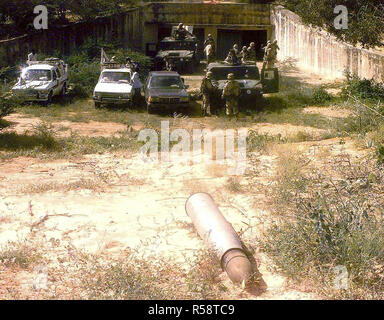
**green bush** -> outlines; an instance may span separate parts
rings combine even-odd
[[[109,57],[116,56],[115,61],[124,65],[127,57],[129,57],[135,61],[138,65],[140,75],[143,81],[151,66],[151,59],[143,54],[129,49],[123,49],[119,43],[99,43],[92,41],[87,41],[73,54],[67,57],[63,57],[69,66],[69,75],[72,86],[72,95],[82,97],[86,97],[91,95],[99,77],[101,69],[100,60],[101,49],[103,48]]]
[[[360,99],[365,99],[384,100],[384,86],[373,79],[370,80],[366,79],[361,79],[356,76],[358,75],[347,75],[347,80],[342,90],[342,95],[345,99],[351,96],[354,96]]]
[[[315,104],[323,104],[328,102],[332,100],[332,96],[322,87],[318,87],[314,89],[312,93],[312,99]]]

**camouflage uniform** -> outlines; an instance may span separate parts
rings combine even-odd
[[[251,42],[250,45],[247,50],[248,52],[249,60],[254,61],[256,61],[256,56],[255,43],[253,42]]]
[[[240,51],[240,54],[242,63],[244,63],[249,60],[249,56],[248,51],[246,46],[243,46],[242,51]]]
[[[228,80],[224,86],[223,91],[222,98],[226,100],[226,112],[227,116],[235,115],[235,117],[238,113],[238,100],[241,93],[241,89],[237,81],[235,81],[235,78],[233,73],[229,74],[228,75]]]
[[[229,64],[233,64],[234,65],[239,63],[239,61],[237,55],[236,55],[234,50],[232,49],[231,49],[228,54],[228,55],[224,61],[225,62]]]
[[[206,76],[202,79],[201,88],[200,86],[200,91],[203,95],[202,116],[211,115],[211,97],[213,96],[213,92],[215,89],[215,87],[211,80],[212,72],[207,72]]]
[[[192,36],[192,34],[187,30],[183,27],[183,23],[181,23],[177,26],[179,27],[174,31],[174,33],[173,37],[178,40],[183,40],[189,36]]]

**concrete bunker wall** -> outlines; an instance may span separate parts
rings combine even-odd
[[[339,41],[333,36],[326,32],[304,25],[299,16],[290,11],[280,7],[275,7],[272,16],[272,21],[275,26],[275,37],[278,42],[280,49],[278,56],[278,60],[291,59],[296,59],[298,67],[304,70],[322,75],[326,78],[332,79],[343,78],[346,72],[356,74],[361,78],[365,78],[369,79],[373,78],[380,82],[384,82],[384,54],[377,53],[363,49],[357,48],[346,43]]]
[[[264,31],[269,39],[272,34],[272,29],[270,13],[270,5],[266,4],[232,3],[212,4],[208,3],[180,2],[153,2],[127,11],[122,14],[99,18],[89,22],[81,22],[58,28],[50,26],[48,30],[40,31],[13,39],[0,41],[0,66],[7,66],[26,59],[27,54],[32,48],[36,48],[40,53],[51,54],[59,51],[67,54],[90,38],[99,41],[121,41],[125,47],[130,47],[145,52],[147,44],[158,42],[162,28],[168,28],[180,22],[193,25],[196,29],[201,39],[205,38],[210,32],[216,40],[222,30],[236,31],[240,34],[247,31]]]

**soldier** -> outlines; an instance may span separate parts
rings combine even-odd
[[[172,59],[166,58],[165,59],[166,65],[165,67],[167,71],[176,71],[176,67],[174,61]]]
[[[266,65],[267,67],[268,61],[268,57],[270,53],[269,53],[271,49],[271,41],[269,40],[268,39],[267,44],[264,48],[263,66],[262,68],[265,69]]]
[[[254,61],[256,61],[256,54],[255,43],[253,42],[251,42],[250,45],[247,50],[247,52],[248,50],[249,60]]]
[[[201,92],[203,96],[202,115],[203,116],[211,116],[211,104],[212,98],[214,91],[216,88],[212,81],[212,72],[208,71],[206,75],[202,80],[200,91]]]
[[[204,42],[204,49],[207,59],[208,64],[213,61],[215,56],[216,56],[216,52],[215,41],[211,34],[208,34],[208,36],[206,40]]]
[[[183,23],[179,23],[178,27],[174,32],[174,38],[178,40],[183,40],[188,36],[194,36],[191,33],[184,28]]]
[[[236,44],[233,45],[233,49],[234,51],[236,56],[238,57],[239,56],[239,52],[238,45]]]
[[[209,44],[211,44],[214,48],[215,44],[215,41],[212,35],[210,34],[208,34],[208,36],[206,40],[204,42],[204,47],[205,47]]]
[[[240,51],[240,55],[242,63],[244,63],[249,60],[249,56],[248,51],[246,46],[243,46],[242,50]]]
[[[241,89],[237,81],[235,81],[235,77],[233,73],[229,73],[227,77],[228,81],[225,84],[223,89],[222,98],[226,100],[226,112],[227,116],[230,116],[235,115],[237,118],[238,110],[238,100],[240,96],[241,92]]]
[[[229,64],[234,64],[232,65],[239,64],[239,62],[236,54],[235,53],[234,49],[230,49],[229,53],[228,54],[228,55],[224,61],[225,62]]]
[[[271,46],[269,54],[269,58],[268,60],[270,69],[271,68],[273,68],[275,63],[276,63],[277,57],[277,51],[280,50],[280,49],[277,43],[277,40],[273,40],[275,41],[271,44]]]

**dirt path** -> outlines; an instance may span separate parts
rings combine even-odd
[[[256,196],[247,189],[247,180],[243,177],[236,177],[246,191],[232,192],[228,187],[227,165],[212,160],[205,156],[179,164],[168,162],[143,162],[138,155],[131,156],[120,153],[86,156],[78,160],[43,161],[32,158],[18,158],[0,162],[0,246],[10,241],[17,241],[29,236],[32,230],[45,241],[58,241],[62,248],[72,245],[81,250],[102,255],[117,256],[129,248],[135,248],[145,254],[164,257],[184,265],[186,257],[192,257],[194,252],[203,247],[203,243],[192,229],[184,208],[186,199],[194,192],[208,192],[213,196],[225,216],[238,232],[244,231],[243,238],[253,238],[254,234],[262,232],[263,225],[259,224],[252,229],[248,229],[249,221],[259,221],[263,217],[269,215],[266,196],[263,192]],[[257,292],[245,292],[231,284],[224,273],[219,276],[231,292],[229,299],[305,299],[320,298],[305,290],[296,288],[274,270],[268,257],[256,249],[255,256],[266,287]],[[81,135],[92,136],[112,136],[126,129],[126,125],[109,122],[72,123],[68,120],[52,123],[57,128],[64,127],[59,135],[66,136],[71,130]],[[322,151],[337,154],[348,151],[353,152],[355,147],[350,140],[340,144],[340,138],[322,141],[298,143],[294,146],[304,152]],[[284,124],[257,123],[248,125],[262,133],[286,136],[305,131],[320,135],[322,130],[309,127]],[[255,154],[252,169],[257,170],[259,186],[267,188],[274,171],[276,154],[272,153],[263,155]],[[14,124],[8,129],[20,134],[39,123],[39,118],[28,118],[15,114],[6,118]],[[319,113],[329,117],[343,117],[346,113],[342,110],[312,107],[304,111],[310,113]],[[187,123],[192,127],[198,124],[207,128],[214,127],[216,119],[193,119]],[[185,79],[194,88],[198,86],[201,76],[190,76]],[[139,122],[134,127],[137,131],[144,124]],[[255,197],[259,205],[255,207]],[[19,280],[25,277],[23,272]]]

